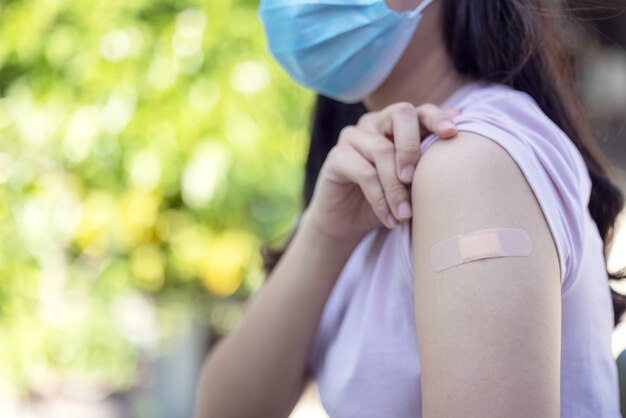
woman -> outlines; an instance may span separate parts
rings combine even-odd
[[[308,377],[317,379],[323,404],[332,417],[620,417],[616,371],[610,348],[612,327],[624,308],[620,301],[613,313],[604,256],[623,197],[609,180],[573,91],[556,38],[556,13],[545,0],[438,0],[432,1],[388,0],[392,13],[383,2],[350,0],[312,2],[267,0],[261,9],[272,52],[295,80],[343,103],[362,101],[370,112],[342,131],[321,167],[312,195],[293,238],[261,291],[251,300],[238,327],[214,349],[205,366],[198,392],[197,417],[287,417]],[[459,134],[444,142],[436,139],[453,134],[437,132],[434,111],[425,117],[424,102],[461,111],[454,119]],[[496,231],[502,245],[511,230],[523,235],[526,252],[502,253],[482,232]],[[414,153],[404,152],[411,139],[419,138],[417,126],[406,121],[415,105],[420,122],[440,136],[427,136]],[[411,176],[411,202],[398,185],[407,173]],[[481,246],[464,249],[469,233],[492,251],[481,252]],[[455,257],[439,252],[445,242],[457,242]],[[418,166],[404,170],[404,164],[419,154]],[[323,118],[324,103],[318,102],[317,123]]]

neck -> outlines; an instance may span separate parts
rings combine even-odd
[[[371,95],[364,100],[364,104],[369,111],[377,111],[397,102],[409,102],[415,106],[431,103],[439,106],[456,91],[472,81],[469,77],[463,76],[456,71],[444,48],[421,48],[428,53],[422,54],[419,61],[419,65],[412,65],[407,62],[399,62],[385,82]]]

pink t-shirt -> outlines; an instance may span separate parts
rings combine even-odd
[[[459,108],[463,112],[454,119],[459,130],[477,133],[497,142],[509,153],[524,174],[542,209],[555,241],[561,269],[562,322],[561,374],[561,418],[620,418],[617,371],[611,348],[613,314],[602,242],[597,228],[587,209],[591,187],[589,175],[581,155],[572,142],[542,111],[529,95],[502,85],[472,83],[455,92],[442,106]],[[421,417],[420,365],[414,316],[413,269],[410,222],[405,222],[392,230],[376,229],[364,238],[348,260],[326,304],[308,361],[308,370],[317,382],[322,403],[332,418]],[[423,140],[420,147],[422,154],[438,138],[432,135]]]

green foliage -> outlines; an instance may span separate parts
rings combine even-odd
[[[257,1],[67,0],[5,1],[0,14],[0,253],[0,369],[13,388],[28,389],[42,376],[84,373],[114,388],[130,384],[138,355],[155,355],[195,307],[206,322],[227,329],[234,315],[224,313],[229,299],[243,301],[262,281],[258,249],[260,243],[289,231],[299,206],[311,94],[292,83],[266,52],[262,27],[256,13]]]

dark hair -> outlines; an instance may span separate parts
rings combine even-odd
[[[624,204],[623,195],[610,179],[606,169],[609,162],[594,142],[591,127],[573,87],[573,52],[559,40],[559,31],[562,26],[558,20],[563,17],[549,0],[443,0],[443,28],[446,47],[457,71],[474,79],[503,84],[527,93],[534,98],[545,114],[567,134],[580,152],[587,166],[592,182],[592,188],[588,209],[597,226],[604,244],[605,256],[610,246],[616,219]],[[313,117],[310,148],[306,168],[304,195],[305,207],[310,201],[319,170],[328,152],[335,144],[342,128],[355,123],[366,110],[361,103],[353,105],[344,104],[322,96],[318,96]],[[611,288],[615,325],[626,309],[626,298]],[[619,273],[609,273],[609,280],[626,279],[623,271]]]

